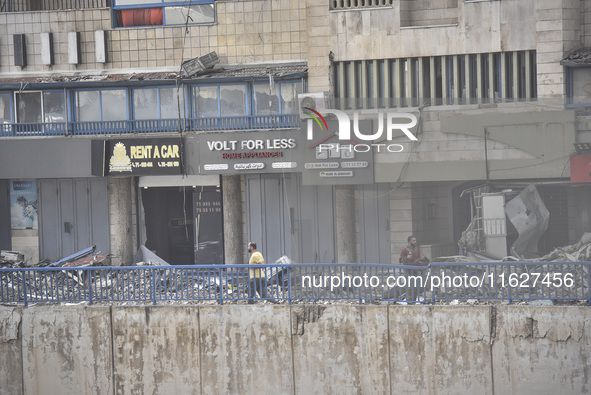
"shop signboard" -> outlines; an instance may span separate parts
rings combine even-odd
[[[198,139],[198,149],[200,174],[233,174],[266,173],[299,172],[303,169],[302,156],[303,140],[299,130],[289,130],[285,131],[253,132],[204,133],[188,137],[188,144],[193,145],[190,139]]]
[[[182,165],[182,146],[180,138],[153,138],[145,139],[118,139],[93,141],[93,175],[99,176],[150,175],[176,175],[181,174]]]

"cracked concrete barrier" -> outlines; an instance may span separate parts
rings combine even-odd
[[[252,394],[259,393],[294,394],[290,330],[290,306],[259,305],[254,306],[236,305],[200,307],[201,371],[203,394]]]
[[[22,338],[20,329],[22,316],[22,308],[18,307],[12,307],[0,306],[0,393],[13,394],[23,394],[22,357]]]
[[[390,393],[388,351],[388,333],[387,306],[336,306],[297,305],[292,307],[292,332],[295,385],[297,394],[309,394]]]
[[[494,391],[499,394],[539,394],[543,393],[580,394],[591,392],[591,334],[591,311],[590,307],[539,306],[503,306],[497,308],[495,335],[493,348],[494,368]]]
[[[390,306],[389,311],[390,329],[389,333],[391,358],[390,366],[392,393],[492,393],[493,389],[490,337],[491,308],[486,306],[479,307],[473,306],[434,307],[428,306]]]
[[[198,307],[176,306],[120,307],[112,307],[115,394],[200,394],[199,327]]]
[[[112,353],[110,308],[97,306],[33,306],[22,310],[22,341],[24,394],[58,394],[62,395],[101,394],[112,392]]]

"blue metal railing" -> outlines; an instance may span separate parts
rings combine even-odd
[[[215,131],[238,130],[270,129],[281,128],[292,128],[300,126],[300,121],[299,114],[285,114],[281,115],[264,115],[246,116],[191,118],[189,121],[189,127],[191,131]]]
[[[188,131],[220,131],[293,128],[300,127],[299,114],[284,115],[247,116],[183,119],[124,120],[114,121],[90,121],[68,122],[22,123],[8,123],[0,124],[0,137],[54,136],[76,135],[100,135],[123,134],[176,132],[182,129]]]
[[[454,300],[505,300],[510,302],[518,300],[557,300],[561,301],[586,300],[591,304],[591,262],[483,262],[477,263],[431,263],[430,267],[370,264],[297,264],[285,265],[271,264],[255,266],[247,265],[144,266],[61,268],[0,268],[0,303],[19,303],[62,302],[145,302],[154,304],[165,301],[216,301],[221,304],[227,302],[265,300],[287,303],[326,300],[365,302],[374,301],[417,303],[432,303]],[[260,270],[260,278],[250,279],[253,270]]]

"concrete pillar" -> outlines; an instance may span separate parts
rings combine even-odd
[[[131,265],[135,252],[134,240],[135,228],[133,225],[134,197],[134,179],[131,177],[109,177],[110,213],[110,229],[111,251],[113,255],[112,262],[113,266],[118,266]]]
[[[356,253],[355,249],[356,245],[355,232],[356,223],[355,222],[355,188],[348,186],[339,186],[335,188],[335,197],[337,248],[337,263],[356,263]]]
[[[224,175],[222,178],[223,204],[224,238],[224,264],[238,264],[243,263],[243,259],[245,252],[245,248],[243,237],[242,208],[241,181],[239,175]]]

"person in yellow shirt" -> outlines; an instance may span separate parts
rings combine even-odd
[[[267,295],[266,278],[263,272],[263,269],[254,269],[250,268],[249,271],[249,284],[248,295],[249,299],[248,303],[250,304],[255,303],[255,290],[261,298],[266,299]],[[263,256],[257,249],[256,242],[250,242],[248,245],[248,252],[252,254],[249,261],[249,265],[260,264],[265,264]]]

